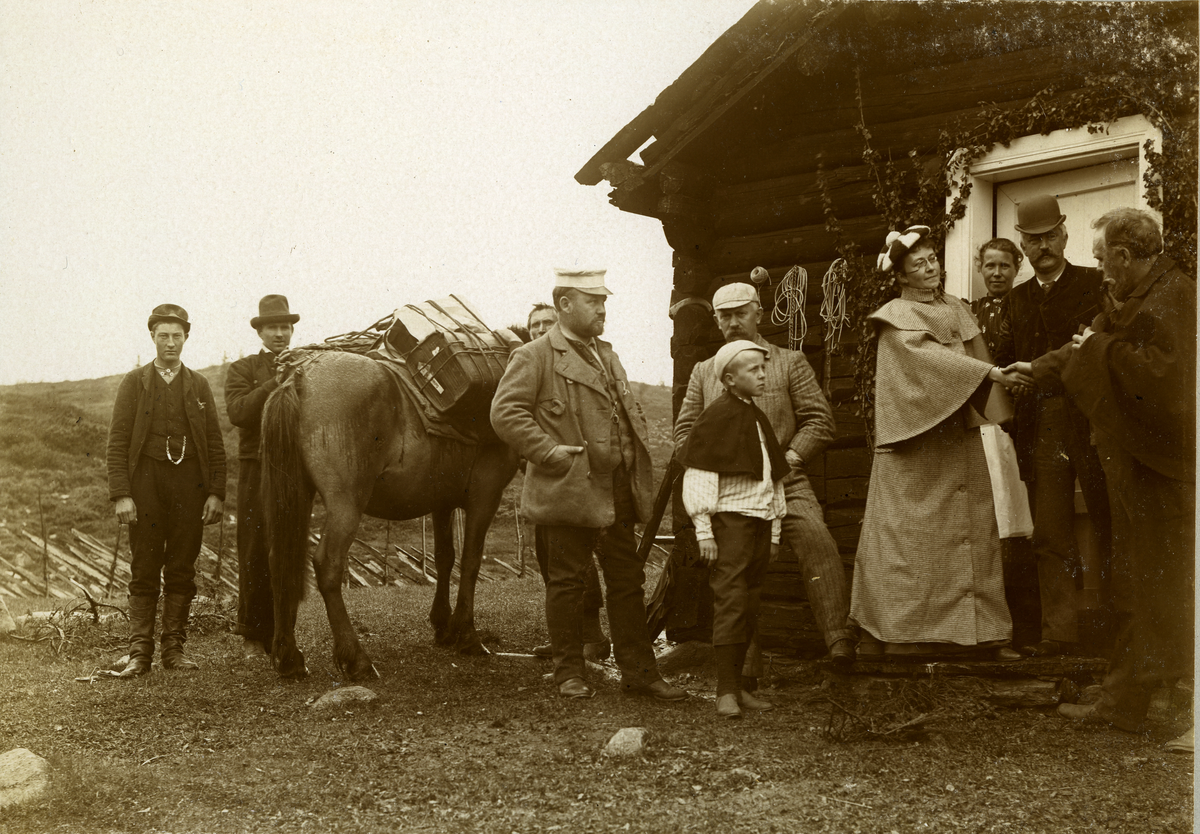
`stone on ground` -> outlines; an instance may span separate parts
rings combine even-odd
[[[637,755],[643,752],[646,729],[638,727],[621,728],[610,740],[603,751],[605,756],[623,757]]]
[[[323,695],[312,704],[312,708],[321,709],[344,707],[350,704],[374,701],[378,696],[370,689],[360,686],[346,686],[337,688]]]
[[[0,809],[19,804],[34,801],[44,793],[49,784],[49,766],[46,760],[24,748],[15,748],[0,756]]]

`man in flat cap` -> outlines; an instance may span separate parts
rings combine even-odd
[[[273,294],[262,297],[259,303],[259,313],[249,321],[264,345],[259,353],[239,359],[229,366],[225,388],[225,402],[230,421],[240,431],[237,507],[237,540],[239,571],[238,617],[235,632],[243,636],[243,653],[246,658],[263,657],[270,653],[274,630],[274,612],[268,556],[269,549],[262,511],[260,455],[262,411],[267,397],[277,387],[276,362],[278,355],[289,347],[299,315],[291,313],[286,296]]]
[[[1034,519],[1033,544],[1037,565],[1042,614],[1041,642],[1023,650],[1037,657],[1079,652],[1079,616],[1082,600],[1082,563],[1075,531],[1075,484],[1077,477],[1097,538],[1104,574],[1108,572],[1111,520],[1103,470],[1092,442],[1087,418],[1062,391],[1018,390],[1013,434],[1022,478],[1027,482]],[[1035,273],[1034,278],[1013,288],[1007,296],[994,359],[1001,368],[1016,361],[1029,362],[1068,342],[1100,312],[1102,274],[1098,270],[1071,265],[1063,256],[1068,240],[1065,218],[1054,195],[1038,195],[1018,204],[1016,228],[1021,246]]]
[[[107,466],[110,494],[118,520],[129,525],[132,560],[129,589],[130,659],[120,677],[135,677],[149,672],[154,649],[155,623],[160,587],[164,594],[161,639],[162,665],[167,669],[195,669],[195,664],[184,658],[188,613],[195,593],[194,564],[202,543],[203,526],[220,520],[225,492],[225,451],[216,407],[207,378],[182,366],[180,355],[191,329],[186,311],[177,305],[165,304],[155,307],[147,322],[156,350],[155,361],[129,372],[119,385],[107,445]]]
[[[765,394],[757,401],[775,432],[791,470],[783,483],[787,505],[781,536],[805,571],[807,595],[815,618],[835,663],[848,666],[855,658],[853,634],[848,623],[849,601],[844,570],[836,543],[825,525],[823,513],[806,473],[806,467],[822,454],[833,438],[836,428],[831,407],[818,385],[815,374],[802,352],[771,345],[757,333],[762,314],[757,288],[747,283],[734,283],[719,288],[713,296],[714,319],[727,343],[746,339],[762,347],[767,356]],[[674,437],[677,452],[681,449],[699,415],[721,395],[724,389],[714,369],[714,359],[707,359],[694,367],[683,403],[675,420]],[[757,646],[751,647],[744,676],[750,679],[750,689],[761,665]]]
[[[644,413],[632,395],[627,376],[610,343],[598,339],[605,327],[605,298],[612,293],[604,285],[605,270],[557,270],[552,296],[559,320],[545,336],[513,350],[493,401],[490,418],[497,435],[528,461],[522,497],[523,511],[535,525],[539,563],[546,586],[546,615],[554,662],[554,680],[561,697],[589,698],[596,694],[585,678],[583,647],[583,605],[585,569],[595,550],[604,574],[612,647],[626,694],[644,694],[666,701],[683,700],[687,693],[666,683],[659,674],[649,634],[644,603],[644,563],[638,559],[633,524],[649,519],[654,480]]]

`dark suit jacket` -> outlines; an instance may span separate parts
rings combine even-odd
[[[232,363],[228,370],[225,388],[225,397],[227,412],[231,423],[240,429],[239,460],[258,460],[260,453],[261,431],[261,415],[267,398],[278,386],[272,364],[273,354],[264,350],[257,354],[242,358]]]
[[[1102,275],[1098,270],[1068,264],[1047,294],[1042,291],[1036,277],[1015,287],[1006,295],[994,360],[1001,368],[1016,361],[1031,361],[1070,342],[1083,326],[1089,325],[1101,309]],[[1047,397],[1062,395],[1039,390],[1035,393],[1017,397],[1013,434],[1022,478],[1028,481],[1034,479],[1033,458],[1037,432],[1038,403]],[[1087,418],[1077,409],[1069,405],[1068,414],[1078,430],[1087,432]]]
[[[149,431],[151,415],[151,384],[154,367],[152,362],[128,373],[119,385],[109,432],[106,458],[111,502],[131,495],[131,476],[141,457],[141,451]],[[196,450],[208,493],[224,500],[226,475],[225,452],[218,414],[208,379],[182,366],[180,380],[183,385],[183,402],[189,429],[189,448]]]
[[[1182,272],[1170,258],[1159,256],[1144,279],[1133,289],[1120,310],[1099,315],[1092,324],[1094,332],[1077,351],[1067,345],[1033,362],[1035,379],[1040,387],[1068,392],[1093,425],[1139,461],[1163,475],[1176,480],[1194,481],[1196,440],[1196,280]]]

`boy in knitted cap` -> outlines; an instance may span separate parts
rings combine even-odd
[[[761,588],[770,557],[771,545],[780,542],[781,519],[786,513],[783,479],[790,468],[765,414],[752,401],[764,393],[766,350],[752,341],[736,340],[723,345],[714,359],[714,369],[725,390],[697,419],[680,454],[685,468],[682,501],[695,526],[702,561],[710,566],[710,583],[714,596],[713,646],[717,671],[717,715],[728,719],[741,718],[741,708],[764,711],[774,706],[743,690],[741,673],[748,646],[756,630]]]

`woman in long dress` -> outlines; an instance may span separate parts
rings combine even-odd
[[[1022,657],[1011,649],[1012,623],[1005,599],[1000,548],[992,491],[979,429],[992,384],[1011,387],[1021,380],[992,365],[981,333],[966,303],[941,291],[941,269],[925,226],[913,226],[901,233],[890,233],[878,266],[900,283],[903,293],[870,316],[879,336],[875,388],[875,451],[862,530],[854,569],[850,618],[861,628],[860,660],[887,655],[926,657],[985,649],[1004,661]]]

